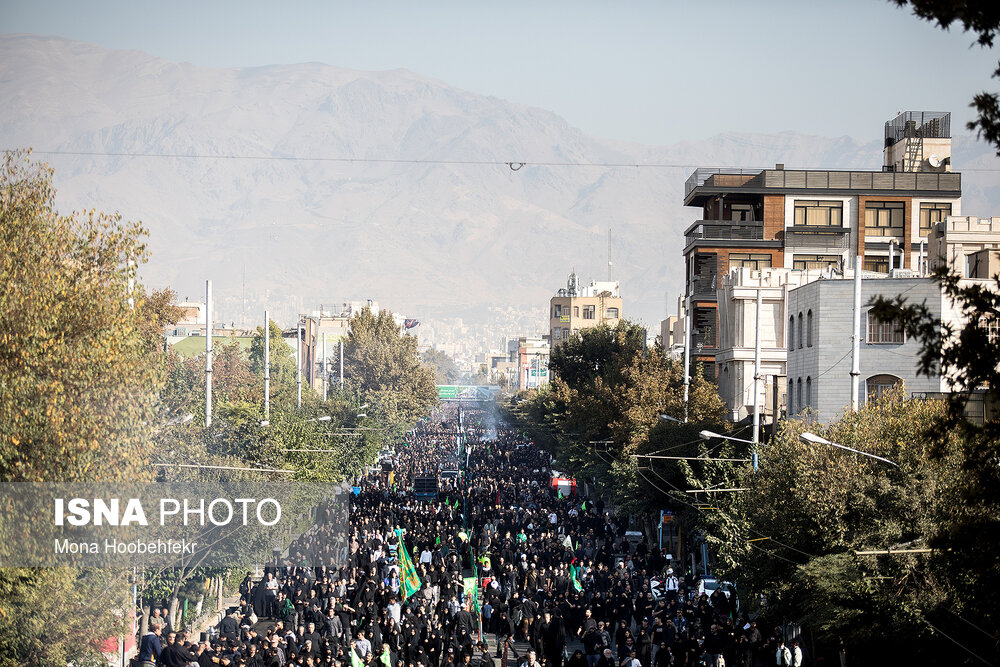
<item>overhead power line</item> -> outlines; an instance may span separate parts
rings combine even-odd
[[[32,154],[41,155],[88,157],[147,158],[206,160],[309,162],[353,163],[368,164],[456,165],[475,166],[504,166],[513,171],[518,171],[526,166],[538,167],[636,168],[655,169],[692,169],[704,167],[705,163],[650,163],[563,161],[427,159],[381,158],[363,158],[312,156],[210,154],[158,153],[32,150]],[[968,167],[958,172],[1000,172],[1000,167]],[[729,167],[716,165],[712,168],[737,168],[749,171],[768,167]]]

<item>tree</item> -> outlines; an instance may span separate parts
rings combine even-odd
[[[1000,578],[1000,558],[995,549],[984,549],[981,545],[1000,543],[1000,423],[987,412],[986,422],[978,425],[965,417],[969,396],[978,392],[986,405],[995,408],[1000,390],[1000,338],[996,334],[1000,320],[1000,276],[988,282],[967,281],[942,266],[933,273],[952,307],[962,316],[958,325],[943,323],[922,304],[911,304],[903,297],[875,299],[871,311],[887,321],[898,321],[908,336],[919,340],[921,348],[918,372],[927,375],[940,374],[948,378],[952,388],[947,400],[947,409],[928,426],[927,435],[935,446],[931,453],[938,458],[950,456],[952,439],[958,438],[957,453],[961,474],[952,485],[942,491],[951,509],[943,516],[929,540],[930,545],[940,550],[943,565],[962,578],[962,592],[951,601],[957,612],[980,618],[986,627],[997,627],[1000,619],[990,587]]]
[[[291,348],[284,340],[281,329],[274,322],[269,320],[268,325],[271,399],[275,400],[276,394],[280,400],[289,401],[296,393],[297,373],[295,356]],[[263,327],[258,326],[249,351],[250,370],[260,378],[260,385],[263,389],[264,363],[265,351]]]
[[[436,383],[442,385],[453,385],[460,381],[462,374],[454,360],[447,354],[432,347],[425,351],[422,356],[423,363],[429,366],[434,370],[436,378]]]
[[[51,168],[31,161],[27,151],[4,152],[0,169],[0,481],[135,481],[149,478],[150,433],[163,417],[158,399],[167,363],[159,338],[165,324],[175,316],[168,291],[147,295],[137,281],[137,270],[147,257],[143,227],[97,211],[62,216],[55,208]],[[80,639],[113,636],[118,625],[113,612],[127,607],[127,584],[123,572],[46,569],[3,568],[0,579],[0,665],[46,665],[85,664],[101,659],[93,644]]]
[[[145,232],[139,224],[123,222],[120,217],[91,211],[81,215],[62,216],[55,210],[50,168],[29,161],[25,152],[5,152],[0,173],[0,336],[0,476],[3,481],[49,481],[83,479],[136,479],[145,474],[144,450],[148,444],[148,425],[155,420],[157,391],[162,383],[163,352],[151,343],[149,332],[164,323],[159,319],[168,315],[159,298],[146,296],[136,282],[136,267],[146,260]]]
[[[349,333],[344,343],[345,379],[364,401],[378,406],[379,415],[389,423],[398,426],[414,422],[426,413],[438,400],[433,371],[421,363],[417,350],[417,339],[409,334],[402,335],[390,312],[382,309],[376,316],[370,308],[365,308],[351,319]]]
[[[904,661],[944,661],[944,654],[953,650],[944,640],[934,640],[928,622],[942,628],[945,606],[958,589],[953,570],[943,566],[945,553],[896,554],[889,556],[857,556],[856,551],[927,548],[939,525],[953,510],[948,490],[960,480],[958,437],[952,436],[940,444],[941,457],[930,455],[935,446],[926,431],[947,411],[943,402],[909,398],[901,387],[824,427],[799,420],[786,421],[776,437],[760,449],[760,468],[755,472],[747,465],[694,463],[684,466],[691,488],[707,489],[718,484],[747,491],[699,495],[715,509],[704,512],[702,523],[718,556],[717,568],[723,576],[738,578],[745,600],[767,595],[766,619],[794,619],[813,630],[821,646],[832,647],[843,637],[854,655],[863,657],[863,664],[878,664],[889,659]],[[803,445],[798,436],[809,429],[824,437],[894,461],[899,467],[831,447]]]
[[[899,6],[912,5],[914,15],[929,21],[936,21],[941,28],[947,30],[952,24],[959,23],[964,31],[974,33],[977,37],[976,41],[981,47],[992,48],[997,34],[1000,29],[1000,11],[996,3],[971,0],[891,0]],[[997,148],[997,154],[1000,155],[1000,99],[996,93],[983,92],[974,96],[971,106],[976,109],[979,115],[977,119],[968,123],[968,129],[977,131],[980,137]],[[1000,78],[1000,63],[992,74],[992,78]]]

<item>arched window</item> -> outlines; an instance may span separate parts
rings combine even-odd
[[[811,309],[807,311],[806,326],[806,343],[807,347],[812,347],[813,343],[813,314]]]
[[[797,381],[796,394],[796,404],[798,407],[798,411],[801,411],[803,407],[802,380],[800,377]]]
[[[805,400],[805,404],[808,408],[812,406],[812,398],[811,377],[806,377]]]
[[[788,334],[788,347],[789,351],[793,350],[795,349],[794,342],[795,335],[794,337],[795,320],[794,315],[789,317]]]
[[[789,417],[794,414],[794,380],[789,380],[786,392],[786,400],[787,404],[786,409],[786,413]]]
[[[882,396],[882,394],[896,386],[902,384],[902,379],[893,375],[885,374],[880,374],[869,377],[866,381],[866,395],[869,402],[875,401]]]
[[[803,314],[800,312],[798,315],[797,344],[799,350],[803,347]]]

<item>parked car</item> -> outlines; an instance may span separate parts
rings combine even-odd
[[[735,586],[732,582],[726,581],[720,581],[714,577],[703,577],[698,581],[697,594],[699,598],[703,593],[710,598],[716,589],[720,589],[730,602],[733,613],[739,613],[740,603]]]

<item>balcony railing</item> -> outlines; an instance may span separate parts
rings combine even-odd
[[[702,276],[691,279],[688,284],[688,288],[689,296],[696,298],[708,298],[715,299],[717,296],[716,290],[717,278],[714,274],[709,276]]]
[[[741,224],[736,221],[732,222],[722,221],[699,221],[690,227],[684,235],[688,244],[697,240],[763,240],[763,224]]]
[[[693,333],[691,337],[691,350],[696,353],[703,351],[714,351],[716,348],[716,337],[714,329],[703,333]]]
[[[707,185],[718,187],[739,187],[761,173],[762,169],[724,168],[698,168],[687,180],[685,184],[685,199],[696,187]]]
[[[961,174],[953,172],[880,172],[858,171],[816,170],[765,170],[763,184],[765,188],[841,190],[932,191],[961,192]]]
[[[849,248],[850,232],[849,228],[839,227],[793,227],[785,230],[785,247],[791,249],[799,249],[806,248],[827,251],[841,251]]]

